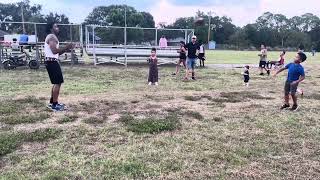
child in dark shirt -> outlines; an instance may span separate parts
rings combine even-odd
[[[244,68],[244,72],[242,73],[244,77],[244,82],[245,84],[244,85],[248,87],[249,85],[250,76],[249,71],[250,68],[247,64]]]
[[[186,60],[187,56],[186,55],[185,42],[181,41],[180,42],[180,48],[177,52],[180,54],[178,63],[176,67],[176,72],[171,75],[175,75],[173,76],[177,75],[180,71],[180,66],[182,62],[183,65],[185,69],[186,67]]]
[[[151,55],[149,59],[148,58],[149,66],[149,76],[148,80],[149,84],[148,85],[156,84],[154,85],[158,86],[158,66],[157,62],[158,62],[156,54],[156,49],[154,48],[152,48],[151,53]]]

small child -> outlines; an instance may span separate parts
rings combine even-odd
[[[287,80],[285,84],[285,97],[284,95],[285,104],[280,108],[281,110],[286,109],[290,107],[289,100],[289,95],[291,95],[293,101],[293,105],[290,110],[294,111],[298,110],[297,97],[296,95],[299,83],[303,81],[305,78],[305,74],[303,66],[300,64],[303,62],[307,59],[307,56],[302,52],[297,53],[297,54],[293,63],[290,63],[283,68],[280,69],[274,76],[274,77],[281,72],[287,69],[288,69],[288,75]]]
[[[244,76],[244,83],[246,84],[243,84],[247,87],[249,87],[249,83],[250,77],[249,70],[250,68],[247,64],[244,68],[244,72],[242,73]]]
[[[184,41],[180,41],[180,48],[177,52],[180,54],[178,63],[176,67],[176,72],[172,74],[173,76],[177,75],[180,71],[180,68],[181,62],[186,70],[186,58],[187,58],[186,54],[185,43]]]
[[[156,55],[156,48],[152,48],[151,53],[151,55],[149,59],[148,58],[149,66],[149,76],[148,81],[150,86],[154,83],[157,87],[158,85],[158,67],[157,63],[158,61]]]
[[[280,54],[280,57],[278,61],[268,61],[267,66],[267,72],[269,76],[270,74],[271,69],[272,71],[272,66],[275,66],[275,68],[279,67],[284,65],[285,59],[285,57],[286,51],[282,51]]]
[[[200,61],[200,67],[205,67],[204,64],[205,58],[206,60],[205,55],[205,48],[203,43],[201,42],[203,41],[199,41],[200,47],[198,57]]]
[[[13,43],[11,45],[11,49],[14,51],[20,51],[19,43],[18,43],[16,38],[13,38]]]
[[[268,58],[267,53],[268,53],[267,50],[266,46],[263,42],[261,45],[261,50],[260,54],[257,55],[260,57],[259,68],[261,73],[259,74],[263,76],[264,74],[264,70],[266,70],[268,72],[266,67],[267,63],[267,56]]]

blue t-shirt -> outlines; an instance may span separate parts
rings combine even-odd
[[[296,81],[299,80],[300,76],[305,76],[305,74],[303,66],[300,64],[292,63],[290,63],[286,65],[285,68],[288,69],[288,74],[287,81],[290,82]]]

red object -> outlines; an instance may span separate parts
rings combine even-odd
[[[279,62],[280,65],[284,65],[285,60],[281,55]]]

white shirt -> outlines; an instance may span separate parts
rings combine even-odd
[[[59,57],[59,53],[55,54],[54,55],[51,49],[50,46],[47,42],[48,42],[49,38],[55,38],[57,42],[57,48],[59,48],[59,42],[57,37],[53,34],[50,34],[46,37],[45,42],[44,49],[45,57],[48,58],[53,58],[58,59]]]
[[[202,44],[200,47],[199,53],[204,53],[204,46]]]
[[[16,51],[17,49],[19,51],[20,50],[19,43],[15,42],[16,43],[12,43],[11,46],[12,50]]]

